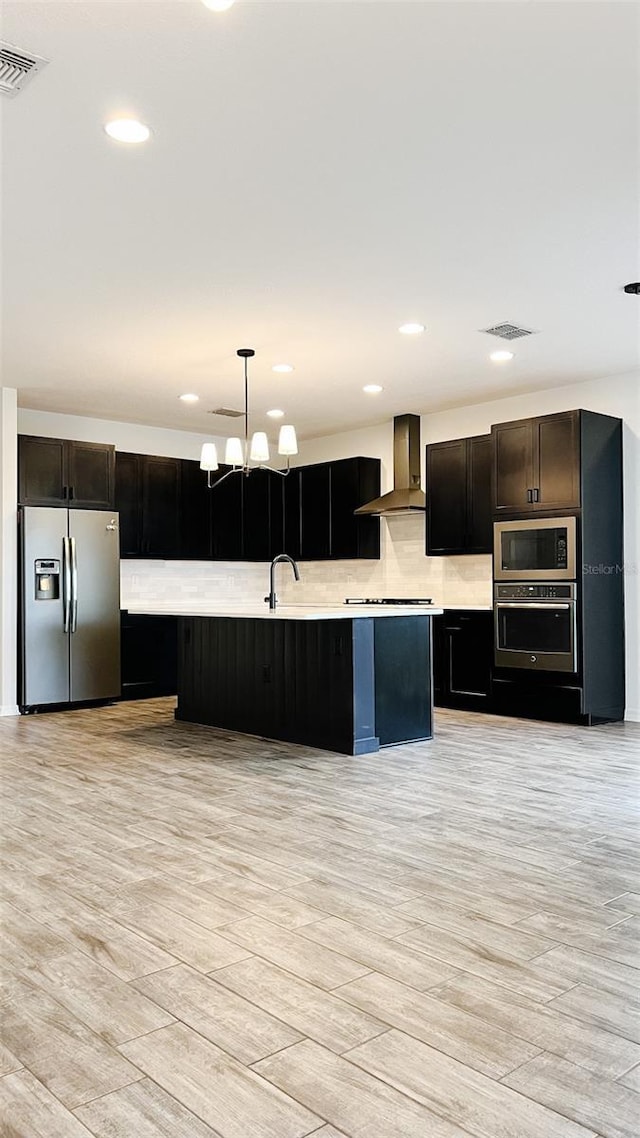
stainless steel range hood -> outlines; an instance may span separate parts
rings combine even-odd
[[[425,495],[420,487],[420,419],[418,415],[408,414],[394,417],[394,489],[355,510],[355,515],[370,515],[388,517],[424,513],[426,508]]]

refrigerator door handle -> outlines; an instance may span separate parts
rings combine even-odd
[[[77,593],[77,560],[76,541],[74,537],[69,538],[71,558],[71,614],[70,629],[71,633],[75,633],[77,629],[78,598]]]
[[[65,634],[70,632],[72,595],[71,582],[71,560],[70,553],[69,538],[65,536],[62,538],[63,546],[63,630]]]

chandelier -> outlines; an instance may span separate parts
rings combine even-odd
[[[270,461],[269,445],[266,433],[262,431],[254,432],[249,442],[248,369],[247,361],[255,355],[255,351],[250,348],[237,349],[237,355],[244,360],[244,438],[232,437],[227,440],[225,448],[224,463],[232,468],[213,484],[210,475],[219,468],[216,443],[206,443],[202,446],[200,462],[200,468],[207,472],[207,484],[209,488],[220,483],[232,474],[239,473],[247,476],[255,469],[265,469],[284,477],[290,472],[290,456],[298,453],[296,433],[293,425],[284,425],[280,427],[278,444],[278,454],[287,457],[286,469],[282,470],[266,465]]]

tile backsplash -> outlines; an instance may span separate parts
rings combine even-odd
[[[491,605],[491,557],[487,555],[442,558],[426,557],[424,553],[424,520],[422,516],[406,516],[381,520],[381,560],[300,562],[301,581],[297,584],[286,565],[277,569],[277,589],[280,601],[317,604],[341,602],[347,596],[431,597],[437,605],[455,606],[459,604],[486,606]],[[189,600],[250,604],[260,602],[268,591],[268,568],[266,563],[230,562],[130,561],[121,561],[121,585],[122,607],[141,602]]]

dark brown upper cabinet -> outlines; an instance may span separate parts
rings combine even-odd
[[[243,502],[242,507],[242,537],[243,541],[242,556],[245,561],[269,561],[275,554],[271,554],[271,498],[273,494],[274,510],[278,493],[282,490],[280,476],[264,469],[256,469],[247,477],[241,474],[231,476],[242,481]]]
[[[116,459],[116,507],[120,514],[121,557],[175,559],[181,555],[180,514],[181,459],[133,454],[118,452]]]
[[[112,445],[20,435],[18,441],[18,492],[20,505],[52,506],[96,509],[114,509],[114,493],[115,449]]]
[[[354,516],[354,511],[362,505],[379,497],[381,492],[381,466],[379,460],[366,457],[355,457],[333,461],[331,467],[331,559],[380,559],[380,520],[374,516]]]
[[[505,512],[529,513],[580,508],[580,411],[571,411],[492,426],[493,452],[493,505],[495,514]]]
[[[300,556],[301,560],[321,560],[331,558],[331,463],[322,463],[315,465],[300,467],[300,511],[301,523]]]
[[[116,508],[119,514],[120,558],[142,557],[142,539],[141,528],[142,496],[141,492],[143,456],[129,453],[117,452],[116,457]]]
[[[179,557],[181,552],[179,519],[181,460],[177,459],[151,456],[145,456],[142,475],[142,544],[144,557],[169,559]]]
[[[211,519],[212,491],[208,488],[206,471],[201,470],[199,462],[195,460],[182,460],[181,465],[180,505],[179,516],[180,542],[180,559],[206,560],[212,557],[212,532]]]
[[[491,553],[492,545],[491,486],[491,435],[483,435],[431,444],[426,447],[426,554],[433,556]]]
[[[285,552],[296,560],[300,558],[301,532],[301,491],[300,468],[292,468],[283,481],[283,535],[282,548],[277,552]]]
[[[117,452],[116,459],[116,506],[120,514],[121,557],[126,558],[149,558],[236,561],[269,561],[282,551],[297,559],[380,558],[379,518],[354,517],[354,509],[380,493],[380,461],[375,459],[353,458],[293,469],[285,477],[267,470],[254,469],[248,477],[238,472],[225,476],[231,468],[223,466],[211,475],[211,489],[198,462]]]
[[[288,475],[285,484],[295,477],[293,483],[285,487],[285,530],[286,552],[303,560],[380,559],[380,518],[369,516],[355,517],[356,508],[380,495],[380,460],[363,457],[354,457],[299,468]]]
[[[212,487],[209,492],[211,497],[212,553],[213,560],[230,561],[243,560],[243,505],[244,477],[240,472],[224,477],[231,468],[223,465],[212,476]]]

